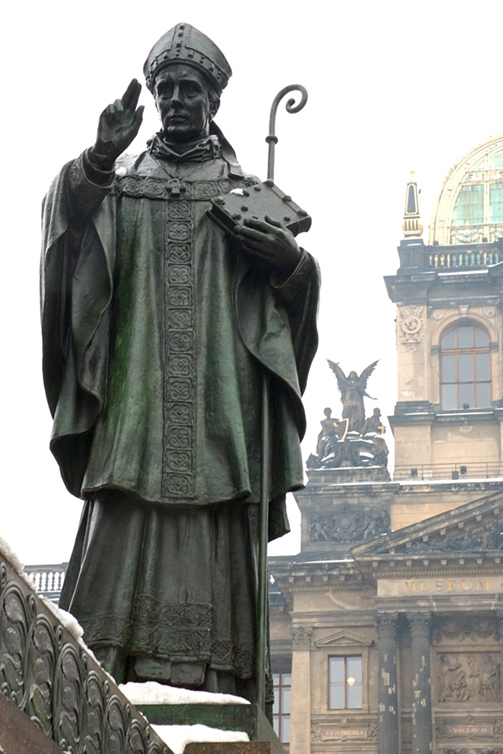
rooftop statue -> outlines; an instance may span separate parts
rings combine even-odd
[[[382,424],[381,413],[379,408],[374,408],[372,416],[365,419],[361,432],[362,436],[372,433],[378,433],[382,435],[386,432],[386,427]]]
[[[285,494],[304,485],[299,444],[306,426],[301,397],[317,344],[315,321],[319,281],[315,261],[278,222],[251,219],[238,222],[229,233],[208,215],[213,197],[256,185],[259,180],[243,172],[227,139],[213,121],[232,69],[213,41],[188,24],[179,24],[159,39],[147,58],[143,71],[161,118],[161,129],[139,156],[123,154],[140,130],[143,108],[137,106],[141,85],[136,80],[100,115],[96,143],[62,168],[45,198],[42,302],[45,388],[54,421],[51,446],[69,492],[84,500],[83,513],[60,602],[83,626],[85,640],[116,680],[155,680],[176,686],[235,693],[255,699],[257,521],[261,466],[261,412],[265,409],[272,432],[264,461],[270,471],[269,539],[286,533]]]
[[[361,432],[365,420],[364,397],[372,397],[367,394],[366,389],[367,383],[378,362],[377,360],[371,364],[361,372],[360,377],[355,371],[351,371],[347,377],[338,364],[328,360],[329,367],[335,374],[342,401],[343,407],[342,417],[348,419],[349,423],[349,432],[354,431]]]
[[[329,438],[340,435],[339,420],[332,417],[332,409],[328,407],[324,409],[324,419],[320,421],[321,429],[317,439],[317,448],[316,450],[318,457],[322,458],[324,455],[326,445]]]

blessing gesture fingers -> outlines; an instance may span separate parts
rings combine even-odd
[[[236,230],[239,239],[244,250],[251,255],[264,262],[264,266],[287,275],[291,274],[299,262],[302,254],[292,233],[281,225],[282,224],[266,215],[265,221],[251,218],[244,220],[244,224],[239,226]]]
[[[93,148],[94,155],[102,161],[106,161],[108,168],[112,167],[115,160],[132,143],[138,132],[142,122],[144,106],[137,107],[139,97],[141,90],[141,85],[137,80],[133,79],[122,97],[106,107],[100,116],[96,142]]]

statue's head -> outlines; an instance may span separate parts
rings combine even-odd
[[[353,380],[351,381],[356,381],[358,377],[358,375],[356,371],[353,370],[349,372],[348,379]]]
[[[332,409],[328,407],[326,409],[325,407],[323,412],[326,417],[329,418],[331,417]]]
[[[205,35],[189,24],[180,23],[167,32],[153,47],[143,67],[147,86],[155,98],[165,134],[171,140],[177,142],[187,142],[194,141],[208,135],[211,123],[219,107],[221,93],[227,84],[232,72],[227,60],[217,46]]]

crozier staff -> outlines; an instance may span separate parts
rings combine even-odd
[[[156,680],[173,685],[237,693],[254,700],[256,561],[260,463],[261,392],[265,373],[270,384],[271,472],[269,538],[286,533],[285,493],[303,485],[299,443],[306,425],[300,398],[317,344],[315,324],[318,290],[317,266],[286,229],[268,222],[248,221],[233,240],[207,216],[211,198],[258,182],[242,171],[233,150],[213,120],[231,70],[222,52],[203,34],[188,24],[178,24],[155,44],[143,69],[161,118],[162,128],[142,154],[132,157],[123,154],[141,127],[142,109],[137,107],[141,85],[133,79],[125,94],[102,112],[95,145],[65,166],[50,188],[44,207],[43,305],[44,379],[54,422],[51,446],[69,491],[86,501],[60,603],[82,623],[85,640],[116,680]]]

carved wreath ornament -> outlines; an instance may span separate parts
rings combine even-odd
[[[407,350],[414,351],[423,339],[423,306],[410,305],[401,308],[398,321],[398,335],[400,342],[406,346]]]

